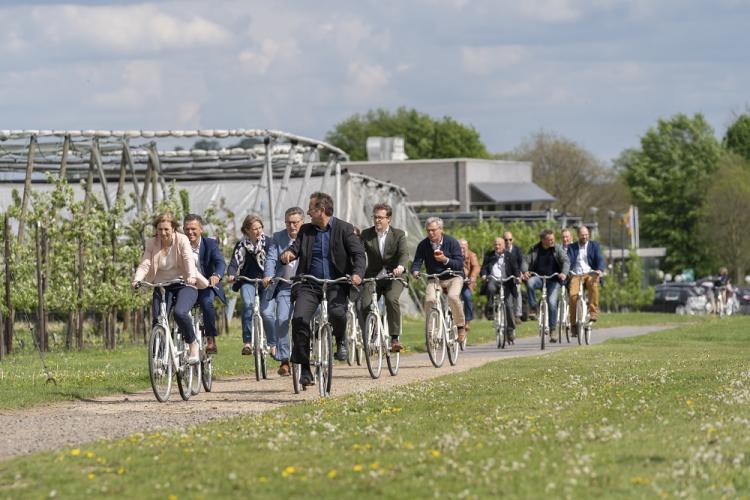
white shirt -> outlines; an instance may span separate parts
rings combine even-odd
[[[297,267],[300,259],[296,259],[284,265],[283,270],[281,276],[286,279],[291,279],[296,273]],[[295,240],[290,238],[288,249],[292,246]],[[284,252],[282,251],[280,254]]]
[[[191,245],[191,247],[195,264],[198,272],[203,275],[204,274],[202,268],[200,264],[199,255],[200,251],[200,247],[202,240],[201,236],[200,238],[199,236],[197,243],[197,247]]]
[[[379,250],[381,257],[384,257],[384,252],[385,242],[390,229],[388,226],[385,231],[381,232],[377,232]]]
[[[501,254],[498,259],[493,266],[491,272],[492,276],[499,279],[505,279],[505,271],[504,254]]]
[[[589,242],[587,241],[585,245],[581,246],[580,242],[578,243],[579,249],[574,271],[576,273],[587,273],[591,271],[591,267],[588,265],[587,256],[587,247]]]

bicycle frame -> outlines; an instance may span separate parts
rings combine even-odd
[[[531,276],[542,278],[542,296],[539,303],[538,328],[540,337],[541,349],[545,349],[545,336],[550,335],[549,320],[549,308],[547,290],[547,280],[552,279],[558,275],[552,275],[544,276],[531,272]]]
[[[435,345],[440,345],[440,350],[443,351],[443,343],[446,348],[451,365],[455,365],[458,358],[458,340],[453,331],[455,327],[449,305],[447,303],[447,294],[444,290],[439,278],[447,276],[464,278],[461,274],[451,270],[447,270],[437,274],[426,274],[422,277],[427,281],[426,285],[434,287],[436,294],[436,299],[433,304],[432,309],[438,313],[439,337],[436,337],[436,331],[429,332],[430,339],[427,340],[426,345],[432,364],[438,369],[444,362],[444,352],[439,360],[433,358],[433,354],[430,345],[430,340]],[[431,312],[428,312],[428,322],[431,316]],[[429,329],[429,323],[425,326]],[[434,355],[437,356],[437,350]]]
[[[400,357],[398,352],[392,353],[388,340],[390,337],[390,333],[388,325],[387,311],[381,312],[378,304],[377,281],[399,281],[406,287],[404,279],[390,274],[385,276],[373,278],[365,278],[362,283],[372,283],[371,301],[365,323],[365,330],[363,334],[365,344],[365,357],[369,372],[372,378],[378,378],[382,369],[382,359],[384,352],[391,375],[396,375],[399,368],[399,361]],[[374,330],[371,336],[369,333],[370,316],[374,317]],[[377,353],[377,366],[372,366],[374,365],[372,357],[373,353]],[[395,359],[391,360],[392,355]]]
[[[586,276],[598,277],[597,272],[591,271],[586,273],[575,273],[571,272],[570,276],[580,277],[578,285],[578,297],[576,305],[576,324],[571,326],[577,329],[578,340],[579,344],[583,341],[588,345],[590,342],[590,333],[591,329],[590,314],[588,308],[588,297],[583,278]]]
[[[510,339],[507,325],[507,316],[505,321],[501,322],[500,318],[505,316],[505,297],[504,284],[511,280],[515,280],[516,276],[509,276],[504,279],[495,278],[497,277],[491,275],[487,276],[487,280],[491,280],[498,284],[497,291],[494,297],[495,298],[494,307],[495,312],[493,324],[496,334],[497,347],[504,348],[506,341],[512,343],[512,340]],[[502,338],[500,338],[500,334],[502,334]]]

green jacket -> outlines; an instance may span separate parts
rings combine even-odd
[[[383,268],[390,272],[400,265],[407,271],[409,256],[407,246],[407,239],[404,231],[391,227],[386,237],[383,256],[380,253],[376,231],[374,226],[362,231],[360,238],[362,240],[367,258],[367,262],[365,274],[365,278],[369,278],[376,277]]]

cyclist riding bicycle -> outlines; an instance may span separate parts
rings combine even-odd
[[[477,254],[469,249],[469,245],[466,239],[459,240],[464,261],[464,273],[466,280],[462,289],[461,296],[464,305],[465,325],[465,330],[467,334],[470,330],[470,323],[474,317],[474,304],[473,295],[477,282],[477,278],[480,274],[481,267],[479,263]]]
[[[386,276],[391,273],[397,277],[401,276],[408,264],[408,253],[406,235],[404,231],[390,226],[392,209],[390,205],[382,203],[374,206],[373,211],[373,226],[362,231],[360,236],[367,256],[367,265],[364,278],[374,278]],[[378,299],[383,295],[388,321],[388,328],[391,338],[391,352],[399,352],[402,347],[399,341],[399,336],[401,329],[400,297],[404,287],[403,283],[398,280],[381,280],[383,281],[366,283],[361,297],[362,311],[366,313],[369,309],[372,298],[372,287],[376,288]],[[362,330],[364,331],[364,315],[361,315]]]
[[[571,271],[578,276],[571,276],[569,285],[570,307],[570,324],[575,325],[577,320],[576,315],[576,307],[580,285],[579,281],[584,279],[584,285],[588,298],[589,321],[596,322],[598,314],[599,294],[599,282],[605,269],[606,263],[599,242],[589,240],[589,229],[585,226],[579,226],[578,231],[578,242],[570,244],[567,249],[567,254],[571,264]],[[588,275],[592,270],[597,276]],[[576,336],[575,329],[573,335]]]
[[[721,267],[718,274],[713,281],[714,285],[714,297],[712,297],[712,301],[714,304],[714,309],[719,294],[722,294],[723,304],[729,304],[728,299],[733,295],[733,289],[731,281],[728,274],[728,267]]]
[[[554,333],[557,319],[557,311],[559,295],[558,290],[562,281],[566,279],[570,266],[570,262],[566,253],[562,246],[555,243],[555,236],[553,231],[545,228],[540,235],[540,242],[531,247],[522,265],[522,279],[527,282],[528,303],[530,310],[530,316],[536,317],[535,309],[537,303],[535,291],[543,287],[543,279],[537,276],[531,278],[530,271],[542,276],[557,275],[555,279],[550,279],[547,284],[549,312],[549,331]],[[556,342],[555,334],[550,332],[550,342]]]
[[[488,296],[488,319],[494,319],[494,301],[498,291],[498,281],[487,279],[490,275],[499,280],[504,280],[512,276],[521,277],[521,271],[512,255],[506,248],[504,238],[499,237],[495,239],[494,249],[485,254],[481,269],[483,284],[481,293]],[[502,284],[505,290],[505,305],[507,326],[511,342],[515,337],[515,326],[513,300],[518,300],[517,288],[512,279]]]
[[[174,303],[174,319],[183,335],[184,340],[189,346],[188,364],[199,364],[199,347],[196,337],[190,312],[198,296],[198,289],[205,289],[208,285],[208,281],[198,273],[188,237],[177,232],[178,222],[173,213],[166,212],[157,215],[152,222],[156,235],[146,242],[144,253],[135,274],[131,285],[135,289],[141,281],[160,283],[184,277],[185,284],[177,284],[166,287],[165,299],[168,305]],[[155,288],[152,301],[152,316],[155,327],[159,317],[161,302],[161,294]]]
[[[310,197],[308,212],[312,222],[302,226],[293,244],[280,257],[281,262],[286,264],[299,259],[296,275],[312,275],[320,279],[336,279],[350,274],[352,283],[358,287],[365,272],[366,258],[364,249],[360,240],[351,224],[333,216],[334,204],[331,196],[321,192],[314,192]],[[322,288],[313,282],[306,282],[293,288],[294,311],[292,318],[293,340],[292,362],[301,365],[300,383],[304,386],[312,385],[315,381],[310,368],[309,358],[311,333],[310,324],[322,298]],[[351,286],[343,284],[331,285],[327,290],[328,310],[337,345],[336,360],[345,360],[347,356],[345,344],[347,302]]]
[[[437,217],[429,217],[424,224],[428,236],[420,242],[416,250],[411,270],[415,278],[419,276],[419,272],[424,263],[428,274],[438,274],[450,269],[460,275],[440,280],[441,289],[447,290],[448,300],[454,323],[458,330],[458,343],[462,342],[466,339],[463,305],[461,301],[461,292],[464,282],[464,261],[459,242],[450,236],[443,234],[443,220]],[[425,314],[428,316],[437,298],[434,287],[428,286],[425,293],[424,306]]]

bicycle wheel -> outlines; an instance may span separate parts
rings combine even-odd
[[[200,362],[191,366],[191,370],[193,371],[191,379],[191,386],[190,391],[193,396],[197,395],[200,391],[201,384],[202,378],[202,367]]]
[[[264,344],[264,335],[262,321],[260,316],[257,315],[253,317],[253,340],[256,381],[267,378],[266,367],[266,352]]]
[[[496,306],[495,317],[495,329],[497,345],[497,348],[504,349],[506,344],[506,324],[505,309],[501,303]]]
[[[168,400],[171,392],[172,376],[172,364],[168,346],[167,335],[163,327],[159,326],[155,326],[150,334],[148,352],[148,361],[149,375],[153,391],[156,398],[159,402],[164,402]]]
[[[439,311],[433,307],[428,315],[425,329],[426,347],[429,358],[434,367],[438,368],[442,366],[446,353],[446,347],[442,331],[442,322]]]
[[[591,341],[591,337],[592,329],[590,322],[585,326],[584,330],[585,338],[585,343],[586,345],[590,345]]]
[[[365,355],[365,359],[368,370],[372,378],[376,379],[380,376],[382,368],[383,351],[383,347],[380,334],[377,315],[371,312],[367,316],[365,323],[365,334],[364,339]]]
[[[539,306],[539,312],[538,325],[540,336],[541,349],[544,350],[548,325],[547,317],[548,313],[547,305],[544,299]]]
[[[332,383],[333,357],[332,346],[332,325],[326,324],[320,328],[320,339],[321,344],[320,348],[321,356],[317,368],[318,372],[319,390],[320,396],[323,397],[330,395]]]
[[[448,315],[445,343],[447,347],[447,353],[450,365],[454,366],[457,362],[459,354],[459,347],[460,343],[458,340],[458,328],[453,322],[452,315]]]
[[[386,336],[382,336],[383,344],[383,349],[385,350],[386,356],[387,366],[392,377],[398,374],[400,363],[400,352],[392,352],[389,344],[389,340]]]
[[[585,312],[586,305],[584,301],[579,297],[576,304],[576,324],[575,326],[578,338],[578,344],[580,345],[585,342],[585,320],[586,316]]]
[[[211,392],[213,379],[212,357],[209,353],[203,358],[202,363],[201,378],[203,387],[206,392]]]
[[[187,346],[181,335],[177,335],[178,339],[175,343],[179,354],[177,359],[179,364],[176,368],[177,382],[179,392],[183,400],[187,401],[191,396],[194,372],[191,366],[187,362],[188,353],[187,352]]]
[[[357,346],[356,337],[356,326],[354,322],[357,318],[353,318],[351,314],[347,313],[347,320],[345,336],[345,340],[347,351],[347,364],[352,367],[356,361],[356,352]]]

